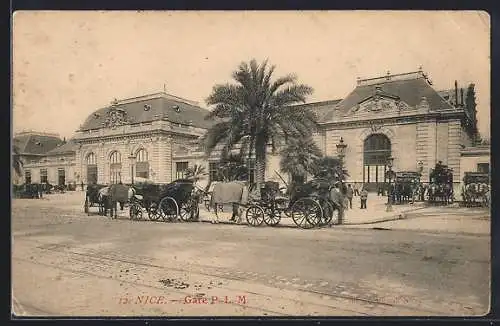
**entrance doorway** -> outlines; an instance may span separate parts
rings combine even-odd
[[[388,137],[383,134],[372,134],[365,139],[364,144],[363,177],[363,181],[368,191],[377,191],[380,187],[384,187],[386,182],[387,161],[391,154],[391,143]]]
[[[63,168],[59,168],[58,171],[58,185],[60,186],[64,186],[65,184],[65,169]]]

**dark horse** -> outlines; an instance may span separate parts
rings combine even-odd
[[[110,212],[110,217],[117,218],[117,203],[120,203],[120,209],[123,210],[124,208],[124,204],[128,202],[134,196],[135,192],[133,188],[126,185],[120,184],[113,184],[99,190],[98,195],[98,200],[100,204],[100,212],[105,216],[107,216],[108,209]]]
[[[107,186],[103,185],[93,184],[88,184],[85,195],[85,199],[84,210],[88,215],[90,215],[89,210],[89,208],[95,205],[99,205],[99,213],[101,210],[99,199],[99,191]]]

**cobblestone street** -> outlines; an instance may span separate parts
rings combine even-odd
[[[47,195],[43,200],[17,199],[13,201],[12,223],[13,243],[12,247],[14,312],[19,315],[182,316],[222,316],[295,315],[334,316],[389,315],[393,316],[452,315],[457,316],[486,314],[489,309],[490,265],[490,236],[484,233],[468,234],[428,230],[410,230],[393,223],[410,223],[418,218],[428,221],[441,214],[427,210],[417,211],[406,221],[389,222],[391,230],[375,229],[376,224],[365,228],[339,227],[311,230],[291,228],[252,227],[210,223],[171,223],[129,220],[125,209],[117,220],[97,216],[95,207],[90,217],[83,213],[83,192]],[[473,223],[484,223],[484,212],[470,210],[463,216]]]

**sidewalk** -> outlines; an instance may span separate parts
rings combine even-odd
[[[442,234],[455,234],[479,236],[486,236],[491,235],[491,212],[484,210],[475,210],[460,208],[441,208],[429,207],[421,210],[415,215],[410,214],[407,218],[396,220],[382,222],[375,224],[364,224],[340,226],[341,228],[350,229],[367,229],[394,230],[402,230]]]
[[[356,225],[371,224],[400,219],[405,217],[405,215],[411,212],[425,208],[425,204],[422,202],[415,202],[414,204],[392,205],[392,210],[387,213],[387,197],[383,196],[378,196],[371,194],[368,198],[367,209],[360,209],[360,201],[359,197],[353,197],[353,208],[346,211],[343,225]]]
[[[374,197],[368,202],[367,209],[360,209],[359,197],[355,197],[353,200],[353,209],[350,209],[345,212],[344,221],[343,225],[366,225],[388,221],[397,220],[405,217],[408,213],[425,208],[424,203],[420,203],[400,205],[393,205],[393,208],[391,212],[386,212],[386,207],[387,197],[378,196]],[[234,223],[229,221],[232,214],[231,206],[224,207],[224,212],[219,212],[219,223]],[[212,211],[208,212],[205,208],[200,206],[200,222],[210,222],[214,213]],[[282,215],[282,218],[277,227],[297,227],[291,218]],[[241,224],[246,224],[246,220],[245,216],[246,210],[243,209]]]

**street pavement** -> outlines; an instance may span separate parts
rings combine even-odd
[[[293,315],[308,316],[411,316],[442,315],[465,316],[486,314],[489,310],[490,274],[490,233],[465,233],[460,231],[434,232],[409,228],[395,223],[418,223],[409,221],[431,221],[444,216],[442,212],[423,209],[408,214],[407,219],[370,225],[346,226],[310,230],[282,227],[254,227],[223,224],[195,223],[171,223],[129,220],[124,210],[116,220],[95,215],[97,210],[93,208],[91,217],[83,213],[83,192],[47,195],[43,200],[13,199],[12,226],[13,241],[12,252],[13,309],[17,315],[88,316],[282,316]],[[471,225],[475,223],[488,223],[488,213],[471,209],[466,217]],[[453,219],[465,213],[450,209],[449,219]],[[390,228],[383,223],[393,223]]]

